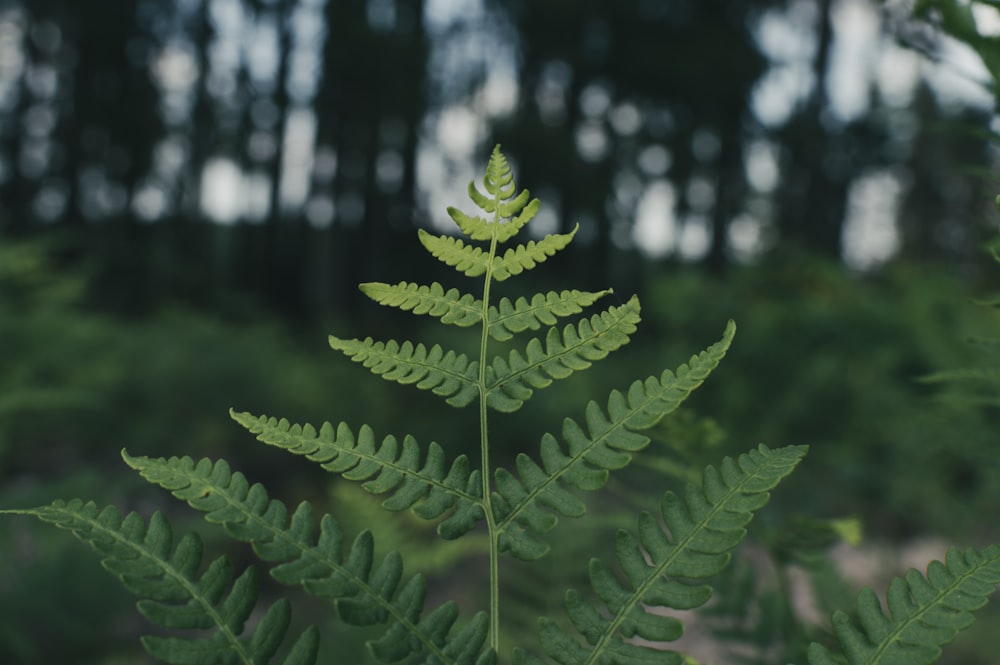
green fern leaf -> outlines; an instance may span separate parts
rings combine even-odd
[[[540,339],[534,338],[526,345],[524,355],[513,349],[505,360],[502,356],[495,357],[486,374],[487,392],[487,405],[499,411],[510,412],[519,409],[535,390],[547,387],[555,380],[566,378],[574,372],[588,368],[594,361],[602,359],[628,342],[640,319],[640,307],[638,298],[634,296],[628,303],[582,320],[576,326],[566,325],[561,334],[557,328],[550,328],[546,336],[544,350]]]
[[[172,529],[167,519],[158,511],[147,522],[135,512],[123,517],[115,507],[99,509],[95,503],[75,500],[69,502],[57,501],[48,506],[25,510],[4,512],[30,515],[73,533],[77,538],[91,545],[102,557],[102,566],[122,581],[127,589],[141,598],[137,604],[139,611],[152,622],[170,629],[215,631],[210,637],[202,639],[168,638],[148,636],[142,638],[143,645],[152,656],[174,665],[264,665],[271,661],[286,636],[290,621],[290,608],[286,599],[270,606],[247,639],[242,637],[244,625],[257,605],[258,583],[255,569],[249,568],[234,580],[232,564],[224,556],[213,560],[199,576],[203,550],[201,539],[190,532],[175,542]],[[283,665],[308,665],[316,662],[319,632],[312,626],[300,635],[283,661]]]
[[[293,425],[286,420],[230,411],[231,417],[255,435],[258,440],[320,463],[321,467],[351,480],[364,481],[362,487],[372,494],[391,494],[382,503],[385,508],[396,511],[412,508],[422,519],[437,519],[454,509],[450,516],[439,524],[438,531],[446,539],[455,539],[471,530],[484,517],[480,471],[471,469],[467,455],[458,456],[447,468],[444,451],[434,441],[429,445],[425,461],[421,466],[419,445],[412,436],[404,437],[401,448],[395,436],[386,436],[378,446],[371,427],[363,426],[356,435],[344,422],[335,428],[325,421],[318,431],[311,425]]]
[[[979,551],[950,549],[944,563],[935,560],[928,565],[926,576],[912,569],[902,578],[895,578],[890,584],[886,598],[888,615],[873,590],[865,589],[858,595],[856,619],[842,612],[835,613],[833,619],[834,630],[848,665],[928,665],[937,661],[941,653],[941,647],[949,643],[974,621],[971,612],[982,607],[1000,584],[1000,546],[995,545]],[[813,642],[808,653],[809,665],[830,665],[843,662],[822,646]]]
[[[578,230],[578,226],[568,233],[548,235],[539,241],[533,241],[510,248],[502,255],[494,256],[492,262],[492,277],[498,281],[504,281],[510,277],[531,269],[568,245],[572,240]],[[434,235],[420,229],[418,233],[421,244],[436,258],[468,277],[477,277],[485,274],[490,263],[490,254],[481,248],[466,244],[462,239],[444,235]]]
[[[572,240],[579,228],[578,224],[571,232],[564,234],[551,234],[546,236],[538,242],[532,241],[507,249],[502,256],[494,256],[492,277],[497,281],[504,281],[510,277],[531,269],[568,245]]]
[[[480,217],[472,217],[452,207],[448,207],[448,213],[464,233],[474,240],[490,241],[494,238],[502,244],[518,233],[522,227],[535,216],[540,208],[539,199],[530,199],[529,191],[524,190],[518,194],[509,165],[498,144],[494,149],[489,160],[483,182],[487,195],[482,194],[476,187],[474,182],[470,182],[468,189],[470,199],[481,209],[493,215],[493,220],[489,221]]]
[[[497,490],[493,497],[495,519],[502,549],[519,559],[535,559],[545,554],[548,548],[537,536],[551,530],[557,522],[556,513],[569,517],[578,517],[584,513],[584,505],[566,486],[585,491],[594,491],[605,486],[610,470],[622,468],[630,462],[631,454],[647,447],[649,438],[637,432],[653,426],[682,403],[709,375],[720,364],[735,336],[735,324],[730,321],[722,338],[673,372],[665,370],[659,378],[650,377],[643,381],[635,381],[624,395],[616,390],[610,394],[606,413],[593,401],[588,404],[585,414],[585,427],[568,418],[564,421],[562,434],[568,448],[567,455],[552,434],[543,435],[540,447],[541,467],[523,452],[516,457],[517,476],[501,468],[495,474]]]
[[[457,354],[453,351],[446,352],[438,345],[433,345],[429,350],[421,343],[414,345],[407,340],[400,344],[392,339],[387,342],[375,341],[371,338],[344,340],[331,335],[328,340],[331,347],[342,352],[354,361],[362,364],[375,374],[404,385],[412,384],[421,389],[430,389],[433,393],[446,398],[448,404],[458,407],[466,406],[474,401],[479,394],[478,381],[478,362],[470,362],[466,354]]]
[[[428,286],[404,282],[393,285],[377,282],[360,284],[360,290],[373,300],[383,305],[391,306],[420,315],[426,314],[439,318],[443,323],[466,327],[482,322],[482,303],[469,294],[460,294],[458,290],[453,288],[446,292],[440,284],[435,282]]]
[[[454,268],[468,277],[475,277],[485,274],[490,262],[489,253],[478,247],[468,245],[461,239],[445,235],[434,235],[419,228],[418,233],[419,241],[433,256],[449,266]]]
[[[401,556],[391,551],[376,565],[371,532],[362,532],[344,553],[342,533],[333,517],[324,514],[318,532],[310,503],[302,502],[291,516],[282,501],[270,499],[262,484],[251,485],[240,472],[232,472],[224,459],[213,463],[206,458],[196,462],[189,457],[162,459],[130,456],[123,451],[123,459],[147,480],[162,487],[204,514],[205,521],[222,525],[233,538],[251,543],[260,558],[275,564],[270,573],[279,583],[302,586],[307,592],[332,601],[344,622],[363,626],[392,623],[386,635],[369,643],[373,653],[386,663],[419,656],[421,663],[472,665],[488,655],[485,613],[472,621],[469,629],[453,632],[458,643],[447,649],[459,613],[453,601],[444,604],[421,618],[426,594],[426,581],[418,574],[403,582]]]
[[[547,655],[562,665],[595,665],[599,663],[650,663],[680,665],[684,660],[679,654],[625,641],[635,637],[655,642],[671,642],[681,636],[682,626],[677,618],[651,613],[648,608],[692,609],[705,603],[711,597],[711,587],[699,582],[720,572],[729,561],[731,551],[742,541],[753,515],[768,502],[769,491],[793,470],[808,450],[804,445],[772,450],[763,445],[735,460],[727,457],[719,467],[706,467],[701,488],[688,484],[683,499],[668,491],[661,500],[660,515],[669,532],[665,532],[656,517],[644,512],[638,518],[638,541],[632,533],[621,529],[616,536],[617,559],[625,578],[624,582],[600,559],[591,560],[589,571],[591,586],[604,607],[600,611],[572,590],[566,593],[565,603],[570,622],[584,639],[584,644],[549,618],[540,619],[541,642]],[[513,656],[515,665],[537,665],[543,661],[518,649]]]
[[[576,290],[565,290],[559,293],[553,292],[535,294],[529,303],[524,297],[520,297],[513,303],[507,298],[502,298],[496,306],[490,306],[488,313],[489,331],[490,336],[499,341],[508,341],[515,334],[528,330],[538,330],[541,325],[553,326],[558,322],[558,318],[578,314],[602,297],[612,293],[611,288],[600,292],[584,292]]]

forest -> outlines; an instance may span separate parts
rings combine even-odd
[[[364,412],[378,415],[381,431],[409,432],[456,455],[476,423],[426,395],[376,381],[330,352],[327,334],[426,339],[462,346],[460,334],[378,309],[356,285],[414,279],[461,285],[449,270],[418,250],[417,231],[454,232],[447,207],[467,204],[467,187],[500,144],[522,185],[542,203],[530,237],[576,232],[573,249],[531,275],[533,290],[608,289],[616,306],[641,296],[643,325],[617,358],[492,427],[497,462],[506,463],[606,385],[625,386],[651,366],[682,364],[734,319],[740,330],[718,371],[650,435],[654,446],[593,510],[614,515],[666,476],[687,482],[706,464],[757,445],[809,444],[808,470],[788,478],[750,534],[751,552],[765,553],[796,580],[815,575],[814,604],[834,608],[851,603],[858,587],[942,557],[948,544],[979,546],[999,542],[1000,469],[997,334],[998,257],[1000,9],[992,0],[342,0],[102,0],[9,0],[0,4],[0,509],[34,505],[82,495],[136,510],[160,509],[193,529],[201,524],[122,467],[120,454],[225,457],[284,498],[350,506],[349,526],[371,528],[390,545],[413,539],[426,550],[407,564],[466,595],[482,542],[441,543],[421,521],[390,527],[363,493],[320,470],[262,449],[227,416],[230,408],[318,423]],[[0,663],[152,664],[136,638],[146,630],[129,595],[67,534],[7,516],[0,520]],[[940,663],[993,664],[1000,609],[994,599]],[[559,602],[538,596],[539,580],[562,573],[551,567],[512,573],[511,614],[530,616]],[[797,638],[830,632],[807,608],[771,615],[784,655],[801,653]],[[714,650],[694,632],[692,652],[705,663],[757,662]],[[363,630],[339,635],[341,662],[363,662]],[[567,557],[589,552],[596,536],[582,528],[557,544]],[[754,635],[726,636],[745,658]],[[828,588],[831,560],[847,583]],[[210,545],[234,547],[203,529]]]

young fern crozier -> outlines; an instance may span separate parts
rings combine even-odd
[[[705,469],[701,484],[661,495],[657,514],[641,512],[633,529],[620,529],[615,536],[617,565],[593,558],[588,566],[591,593],[565,592],[566,620],[538,619],[543,655],[501,643],[500,558],[505,555],[530,562],[548,554],[546,536],[562,518],[581,518],[586,507],[579,493],[597,491],[651,441],[646,433],[706,379],[728,350],[736,329],[730,321],[721,339],[677,368],[644,378],[584,406],[580,419],[566,418],[559,432],[542,435],[535,457],[522,451],[510,470],[491,465],[490,412],[514,413],[539,390],[590,366],[629,342],[641,316],[637,297],[559,326],[611,293],[570,290],[494,300],[492,285],[522,275],[568,245],[576,231],[506,247],[538,212],[539,202],[518,189],[499,147],[491,154],[481,191],[472,182],[468,194],[483,216],[448,209],[465,239],[419,232],[420,243],[435,257],[481,285],[474,295],[432,283],[362,284],[361,291],[380,304],[436,318],[443,324],[480,329],[476,356],[410,341],[330,338],[330,345],[384,379],[433,392],[454,407],[477,407],[481,434],[478,460],[463,454],[450,460],[438,443],[421,444],[411,435],[378,437],[371,426],[292,424],[283,419],[232,411],[231,417],[265,443],[301,456],[383,498],[382,507],[434,521],[442,539],[459,539],[478,527],[485,530],[489,546],[489,607],[462,621],[455,601],[427,607],[427,582],[421,574],[403,575],[403,556],[394,551],[377,560],[371,532],[363,531],[349,543],[332,515],[317,517],[308,501],[292,509],[221,460],[135,457],[123,452],[124,461],[150,482],[166,489],[238,541],[248,542],[273,579],[330,602],[340,620],[352,625],[378,627],[368,652],[376,662],[433,665],[492,665],[500,657],[517,665],[596,665],[685,662],[669,645],[681,636],[683,622],[659,609],[691,610],[708,602],[713,589],[705,582],[723,569],[772,490],[806,455],[806,447],[758,448]],[[149,520],[77,500],[8,513],[28,514],[66,529],[99,551],[104,567],[140,597],[138,608],[151,621],[177,634],[142,639],[153,656],[176,665],[309,665],[316,662],[320,635],[316,626],[290,636],[290,604],[285,598],[260,610],[251,630],[245,626],[259,604],[253,567],[234,578],[233,566],[223,556],[202,567],[202,541],[192,533],[175,540],[167,519],[158,513]],[[949,554],[946,564],[933,563],[926,578],[914,572],[889,587],[888,617],[870,591],[858,598],[858,620],[838,614],[833,623],[848,664],[931,663],[1000,582],[1000,548]],[[813,644],[807,659],[813,665],[841,662],[826,648]],[[539,334],[517,345],[519,335]]]

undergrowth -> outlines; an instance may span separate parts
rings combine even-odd
[[[563,610],[537,619],[539,651],[505,628],[509,614],[501,602],[503,558],[534,562],[549,555],[551,534],[562,520],[587,520],[587,493],[608,489],[609,479],[650,445],[650,433],[707,378],[726,354],[737,329],[730,321],[720,339],[677,368],[642,377],[564,419],[560,431],[541,434],[537,449],[518,453],[511,469],[493,464],[490,419],[516,413],[536,392],[589,367],[628,343],[641,319],[636,296],[591,313],[613,293],[570,290],[496,298],[498,284],[521,277],[570,244],[576,231],[523,242],[513,242],[539,210],[539,201],[518,190],[499,147],[491,155],[480,189],[472,182],[468,192],[479,213],[448,209],[463,237],[418,232],[425,250],[478,285],[474,292],[410,282],[361,284],[362,292],[378,303],[469,330],[480,342],[472,355],[414,341],[329,338],[331,347],[386,380],[435,394],[452,407],[478,410],[479,448],[450,459],[441,445],[378,433],[372,425],[341,422],[316,426],[233,410],[230,416],[262,442],[306,459],[380,497],[385,511],[406,511],[433,523],[441,539],[479,538],[485,551],[486,606],[463,616],[456,601],[439,601],[423,575],[407,573],[397,549],[377,557],[372,530],[347,534],[334,516],[320,513],[309,500],[290,507],[222,460],[122,455],[127,465],[197,511],[233,539],[251,544],[259,563],[242,569],[225,556],[211,557],[196,532],[176,533],[161,511],[148,517],[78,499],[4,513],[32,516],[69,531],[98,551],[103,567],[138,597],[138,612],[161,629],[141,640],[147,652],[164,662],[188,665],[277,663],[296,665],[316,663],[324,620],[293,629],[291,598],[265,600],[259,592],[263,568],[277,584],[297,587],[325,602],[338,621],[375,630],[366,647],[371,662],[437,665],[487,665],[500,661],[519,665],[676,664],[694,661],[675,648],[693,609],[707,605],[716,587],[747,590],[742,594],[721,594],[705,616],[744,612],[738,598],[753,595],[753,574],[730,566],[734,551],[746,540],[748,525],[775,489],[806,457],[807,446],[758,447],[701,469],[700,479],[654,497],[641,493],[645,507],[607,532],[615,555],[554,562],[559,569],[579,567],[588,583],[561,593]],[[913,569],[890,583],[883,601],[869,588],[859,594],[851,612],[833,611],[829,638],[802,646],[810,665],[932,664],[1000,583],[1000,545],[982,549],[952,550],[921,573]],[[821,551],[836,526],[811,524],[778,532],[771,540],[774,552]],[[733,626],[718,639],[742,639],[749,628]],[[826,580],[832,579],[829,566],[815,564]]]

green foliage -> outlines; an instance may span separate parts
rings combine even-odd
[[[995,444],[999,412],[974,407],[972,401],[988,395],[989,383],[951,384],[955,399],[941,399],[941,390],[916,380],[940,368],[988,366],[997,364],[993,347],[962,344],[963,336],[989,337],[996,328],[996,309],[969,306],[968,285],[958,281],[950,265],[898,263],[876,276],[852,275],[834,264],[806,255],[776,256],[765,265],[742,268],[722,277],[671,270],[651,281],[645,304],[645,325],[658,329],[666,353],[682,352],[676,338],[685,329],[704,337],[714,331],[701,321],[730,315],[740,323],[738,339],[724,361],[726,380],[706,382],[687,406],[710,415],[730,433],[751,432],[761,441],[810,442],[809,473],[793,474],[782,487],[796,513],[807,516],[842,515],[865,515],[866,530],[892,541],[906,541],[927,533],[958,542],[994,543],[1000,534],[982,515],[990,513],[1000,500],[1000,469]],[[720,454],[736,454],[743,448],[739,437],[732,435],[720,446]]]
[[[887,592],[888,616],[872,589],[863,589],[858,597],[856,618],[852,618],[843,612],[836,612],[833,617],[834,630],[849,665],[864,665],[874,663],[906,663],[910,665],[925,665],[935,662],[941,653],[941,646],[951,642],[961,630],[969,626],[973,619],[970,612],[983,606],[1000,581],[1000,547],[993,546],[980,551],[950,549],[945,562],[933,561],[928,567],[926,577],[913,569],[903,578],[894,578]],[[809,665],[835,665],[839,663],[828,650],[818,644],[812,644],[809,653]]]
[[[285,637],[290,617],[289,601],[283,599],[270,606],[248,637],[240,639],[246,622],[256,607],[258,579],[254,568],[249,568],[234,580],[233,566],[226,557],[215,558],[200,574],[203,550],[202,540],[190,532],[175,541],[170,522],[158,511],[147,522],[134,511],[123,518],[117,509],[110,506],[100,509],[94,503],[75,500],[70,502],[57,501],[48,506],[19,512],[71,531],[78,538],[88,543],[102,555],[102,565],[141,599],[136,607],[151,622],[170,629],[213,630],[211,637],[195,639],[149,636],[143,638],[143,645],[150,654],[167,662],[179,665],[208,665],[234,663],[269,663]],[[284,665],[299,665],[315,662],[319,633],[312,627],[297,637],[286,658],[280,661]]]
[[[936,371],[926,375],[921,379],[928,383],[943,384],[956,388],[958,401],[964,404],[975,404],[993,407],[1000,406],[1000,367],[992,360],[985,358],[986,354],[1000,348],[1000,338],[990,335],[969,338],[969,342],[984,352],[983,357],[977,358],[977,365]],[[993,310],[1000,309],[1000,298],[994,297],[979,301],[980,306]],[[1000,254],[996,239],[992,250],[994,260],[1000,263]],[[996,206],[1000,211],[1000,196],[996,200]]]
[[[550,553],[549,535],[563,518],[579,519],[588,514],[587,499],[648,449],[665,416],[677,410],[727,355],[737,328],[729,321],[721,339],[676,368],[647,375],[584,405],[582,416],[564,418],[559,434],[543,433],[535,457],[519,450],[510,470],[491,461],[492,416],[518,412],[537,391],[588,368],[629,343],[641,317],[637,296],[586,316],[585,310],[613,292],[554,291],[494,299],[496,284],[530,271],[568,245],[576,231],[506,247],[538,212],[539,202],[516,188],[509,166],[497,147],[489,160],[481,191],[472,183],[468,195],[484,216],[448,210],[466,239],[420,232],[420,242],[433,256],[482,285],[476,295],[433,283],[363,284],[362,291],[377,303],[433,318],[454,328],[479,328],[479,346],[472,354],[420,341],[329,338],[331,347],[385,380],[436,395],[454,408],[476,407],[479,427],[478,459],[466,450],[450,459],[445,447],[433,441],[423,446],[413,434],[377,436],[371,425],[325,422],[319,426],[232,410],[230,416],[262,442],[304,458],[340,479],[356,482],[388,511],[408,511],[433,524],[445,541],[482,535],[488,556],[488,608],[463,614],[457,602],[434,597],[422,573],[404,574],[404,555],[394,549],[379,554],[368,527],[349,540],[339,521],[306,499],[292,509],[221,459],[157,458],[123,453],[124,461],[145,479],[187,504],[235,541],[247,543],[274,581],[328,603],[341,623],[368,629],[368,656],[377,662],[431,665],[491,665],[499,659],[521,665],[589,665],[688,662],[676,647],[689,612],[708,603],[735,550],[748,538],[748,526],[775,489],[805,457],[807,446],[759,447],[704,467],[699,481],[687,483],[681,493],[660,490],[659,513],[639,509],[634,531],[615,526],[614,563],[595,555],[586,567],[589,588],[564,593],[565,620],[544,615],[537,619],[541,656],[524,643],[503,644],[500,560],[506,554],[514,564],[534,562]],[[192,531],[176,538],[161,511],[148,519],[78,500],[7,512],[30,515],[64,528],[99,551],[104,567],[138,597],[139,612],[168,632],[142,639],[147,652],[168,663],[314,664],[319,656],[319,627],[294,628],[289,597],[262,601],[254,565],[238,575],[225,555],[203,564],[203,540]],[[849,664],[931,663],[1000,583],[1000,548],[950,553],[945,564],[932,563],[926,577],[913,572],[889,586],[888,616],[870,591],[862,591],[855,619],[835,610],[831,646],[810,645],[807,660],[813,665],[841,662],[831,649],[836,641]],[[811,524],[771,539],[776,553],[827,545],[841,523]],[[529,331],[541,332],[521,345],[516,338]]]
[[[317,534],[312,506],[307,502],[301,503],[290,517],[284,503],[270,498],[261,484],[250,485],[241,473],[232,473],[226,461],[193,460],[189,458],[153,459],[125,456],[126,462],[151,482],[164,487],[196,509],[205,512],[206,522],[221,524],[232,537],[252,543],[258,557],[273,564],[270,575],[281,584],[302,586],[308,593],[331,600],[342,620],[356,626],[384,624],[391,616],[393,629],[370,644],[373,653],[384,662],[396,662],[417,652],[444,662],[467,663],[488,663],[488,656],[479,656],[487,633],[485,615],[481,614],[453,639],[450,647],[446,639],[459,612],[454,602],[442,605],[418,622],[426,594],[426,582],[419,574],[403,582],[402,559],[393,551],[376,565],[372,535],[367,530],[358,535],[348,549],[343,546],[343,535],[336,521],[329,514],[322,517]]]
[[[682,623],[676,618],[650,612],[650,608],[665,607],[685,610],[699,607],[711,597],[712,588],[703,584],[691,584],[718,574],[729,561],[730,553],[746,536],[745,526],[768,499],[767,492],[792,470],[806,452],[806,447],[792,447],[771,451],[763,446],[735,461],[727,457],[719,469],[710,466],[705,470],[703,486],[688,485],[683,499],[669,491],[661,498],[660,515],[669,532],[665,534],[657,519],[647,512],[641,513],[638,520],[638,542],[630,532],[619,529],[616,539],[617,559],[629,583],[624,586],[600,559],[591,559],[589,571],[594,590],[610,616],[610,620],[574,591],[566,592],[566,608],[573,625],[587,641],[585,647],[547,618],[539,622],[545,653],[563,665],[599,662],[604,653],[621,662],[682,664],[683,658],[677,653],[662,653],[622,639],[637,637],[662,643],[678,639],[683,631]],[[514,665],[538,665],[544,661],[515,650]]]

